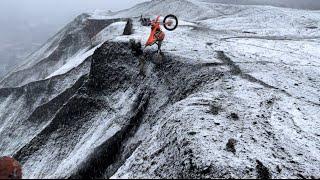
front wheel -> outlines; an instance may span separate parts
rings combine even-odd
[[[178,26],[178,19],[175,15],[169,14],[171,15],[167,15],[164,19],[163,23],[166,30],[171,31],[175,30]]]

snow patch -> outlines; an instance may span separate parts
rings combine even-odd
[[[69,71],[74,68],[79,66],[82,63],[89,57],[93,55],[94,51],[102,45],[102,43],[99,44],[99,45],[89,50],[88,49],[88,48],[81,50],[76,54],[72,57],[68,59],[67,63],[60,68],[56,71],[48,76],[46,79],[48,79],[52,77],[67,73]]]

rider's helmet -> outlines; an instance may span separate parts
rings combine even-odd
[[[156,20],[152,20],[151,23],[151,27],[154,28],[157,24],[156,25],[157,21]]]
[[[156,29],[156,31],[161,31],[160,24],[160,20],[159,22],[160,16],[157,17],[157,18],[151,21],[151,29]]]

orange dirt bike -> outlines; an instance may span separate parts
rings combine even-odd
[[[149,37],[145,45],[145,48],[152,45],[157,44],[158,46],[158,55],[161,51],[161,45],[165,37],[165,33],[162,31],[161,27],[160,16],[158,16],[155,20],[149,21],[148,25],[151,26],[151,32]],[[178,20],[176,16],[171,14],[165,17],[163,21],[163,25],[166,30],[171,31],[175,30],[178,26]]]

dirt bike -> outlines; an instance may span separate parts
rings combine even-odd
[[[158,46],[158,50],[153,59],[154,59],[155,63],[159,63],[162,62],[161,47],[163,41],[165,37],[165,33],[162,31],[161,27],[160,16],[159,16],[154,20],[148,22],[148,23],[141,21],[145,24],[147,24],[151,26],[151,32],[149,37],[145,45],[145,47],[144,49],[155,44],[159,45]],[[175,30],[178,26],[178,20],[176,16],[171,14],[165,17],[162,23],[165,29],[169,31],[171,31]]]

